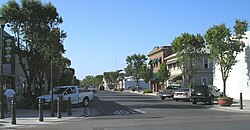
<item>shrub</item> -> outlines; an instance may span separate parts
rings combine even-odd
[[[144,90],[143,93],[152,93],[152,91],[150,90]]]

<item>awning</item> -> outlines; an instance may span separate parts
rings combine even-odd
[[[180,74],[178,75],[170,75],[169,79],[167,80],[182,80],[182,75]]]
[[[158,63],[160,60],[160,58],[155,58],[157,59],[154,59],[152,63]]]
[[[148,64],[150,65],[152,62],[152,60],[150,60]]]

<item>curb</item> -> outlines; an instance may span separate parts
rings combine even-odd
[[[213,107],[209,109],[211,110],[222,111],[227,112],[240,113],[250,113],[250,110],[242,109],[235,109],[228,107],[229,108],[224,108],[220,107],[222,108],[217,107]]]

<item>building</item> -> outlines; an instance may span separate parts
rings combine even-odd
[[[153,71],[153,75],[152,79],[150,83],[150,88],[153,92],[157,92],[161,89],[163,89],[162,87],[164,86],[160,85],[156,75],[157,75],[158,72],[160,68],[160,66],[163,62],[164,64],[164,58],[170,55],[171,55],[172,51],[171,50],[171,46],[163,46],[161,47],[154,47],[152,51],[148,54],[149,60],[149,64],[151,68]]]
[[[197,65],[198,69],[191,80],[191,84],[191,85],[202,84],[213,84],[213,64],[214,63],[210,62],[208,50],[207,49],[207,53],[202,56],[201,58],[202,59],[197,61]],[[176,54],[173,54],[165,58],[164,59],[167,65],[167,67],[170,72],[170,76],[167,82],[167,85],[173,84],[177,84],[182,86],[187,87],[190,83],[187,83],[184,79],[183,74],[182,76],[182,71],[178,63],[177,59]]]
[[[16,83],[16,77],[17,77],[15,72],[16,70],[15,65],[16,65],[14,53],[14,48],[15,42],[13,37],[7,33],[8,32],[3,31],[3,43],[4,47],[1,49],[0,50],[0,60],[2,60],[3,66],[3,72],[0,74],[3,74],[3,90],[5,91],[6,88],[10,86],[11,88],[15,89]],[[10,47],[9,53],[11,56],[9,60],[6,59],[7,54],[6,56],[5,52],[8,51],[5,49],[9,48]],[[1,32],[0,30],[0,36],[2,36]],[[9,47],[6,47],[7,46]]]
[[[128,77],[124,77],[124,79],[119,82],[120,86],[126,90],[136,88],[137,84],[137,81],[132,77],[134,76],[130,76]],[[148,83],[146,83],[143,79],[139,79],[138,84],[140,88],[140,90],[144,90],[149,89]]]
[[[244,99],[250,100],[250,31],[246,32],[247,39],[242,40],[245,44],[246,46],[243,52],[240,53],[237,57],[238,63],[237,63],[232,67],[232,71],[229,74],[229,76],[226,82],[226,95],[231,97],[235,99],[239,99],[240,97],[240,93],[242,93]],[[221,77],[221,73],[218,65],[215,66],[214,81],[214,85],[218,87],[222,92],[223,88],[223,82]]]

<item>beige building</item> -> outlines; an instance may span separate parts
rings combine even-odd
[[[213,63],[211,62],[210,61],[208,52],[207,54],[203,55],[199,61],[197,63],[198,70],[191,80],[191,85],[202,84],[213,84]],[[164,59],[171,74],[167,82],[167,85],[174,84],[178,84],[182,86],[187,87],[189,83],[187,83],[184,79],[183,74],[182,76],[182,71],[177,61],[176,53],[171,55],[165,58]]]

